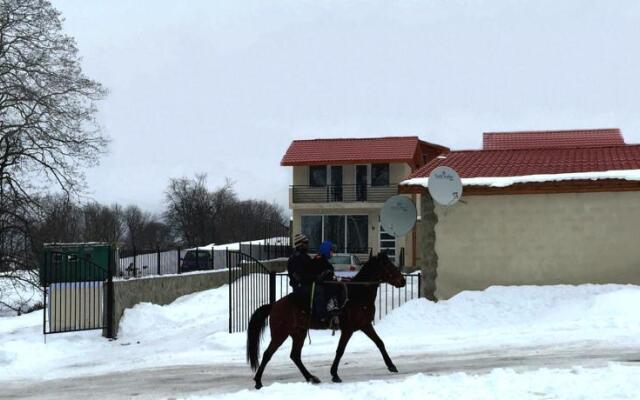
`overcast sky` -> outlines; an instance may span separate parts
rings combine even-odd
[[[292,139],[412,135],[456,149],[480,148],[482,131],[619,127],[628,143],[640,143],[640,2],[634,1],[366,1],[339,2],[305,1],[124,1],[52,0],[66,19],[64,30],[77,39],[86,74],[107,86],[111,94],[101,103],[100,121],[112,141],[107,157],[87,174],[92,198],[102,202],[135,203],[155,212],[163,210],[163,194],[169,178],[207,173],[211,189],[222,185],[227,177],[234,179],[240,197],[280,202],[286,209],[290,170],[278,164]]]

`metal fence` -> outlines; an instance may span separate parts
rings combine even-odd
[[[265,267],[261,262],[245,253],[230,250],[227,254],[229,269],[228,267],[229,293],[229,333],[244,331],[247,329],[249,320],[254,311],[264,304],[269,304],[274,302],[276,274]]]
[[[179,248],[171,249],[142,249],[120,250],[117,271],[117,276],[125,279],[159,275],[178,274],[194,271],[205,270],[221,269],[229,267],[227,255],[227,251],[238,251],[258,260],[263,261],[289,256],[292,250],[289,245],[289,237],[283,237],[276,243],[275,238],[234,244],[224,248],[199,247],[186,249]],[[232,257],[231,262],[235,261]]]
[[[396,288],[388,284],[379,284],[376,300],[376,321],[381,319],[394,309],[409,301],[420,297],[421,285],[421,276],[420,272],[415,272],[411,273],[403,273],[407,283],[403,288]],[[288,276],[285,272],[276,274],[275,295],[275,301],[287,295],[291,292]]]
[[[113,337],[112,305],[114,296],[112,275],[109,267],[105,268],[86,258],[80,257],[76,254],[59,251],[53,251],[46,254],[43,263],[41,281],[44,291],[43,334],[47,334],[99,329],[106,329],[106,337]],[[110,252],[108,266],[113,264]]]
[[[382,186],[378,186],[358,184],[345,184],[343,185],[309,186],[307,185],[295,185],[291,186],[292,199],[293,203],[317,203],[340,202],[378,202],[383,203],[389,198],[397,194],[398,190],[397,184],[393,184]]]

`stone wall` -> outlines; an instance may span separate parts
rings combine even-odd
[[[429,194],[421,196],[420,207],[421,220],[416,223],[417,237],[417,257],[416,262],[422,273],[422,292],[420,295],[432,301],[437,301],[436,293],[436,283],[438,264],[438,256],[435,249],[436,239],[435,228],[438,222],[438,217],[435,211],[434,203]]]
[[[155,276],[126,280],[114,280],[114,331],[117,337],[119,322],[127,308],[131,308],[139,303],[146,302],[161,305],[169,304],[179,297],[196,292],[219,287],[228,283],[228,270],[205,271],[174,275]],[[286,270],[286,259],[277,259],[263,262],[264,266],[272,272],[282,272]]]

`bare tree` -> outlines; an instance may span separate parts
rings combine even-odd
[[[194,179],[183,178],[171,180],[167,192],[167,209],[165,217],[167,223],[184,244],[191,246],[213,243],[219,244],[258,239],[283,234],[286,230],[284,211],[280,206],[260,200],[250,200],[240,201],[233,189],[233,182],[229,180],[220,188],[212,192],[208,191],[206,187],[206,175],[199,175]]]
[[[62,19],[60,13],[47,0],[0,0],[0,231],[3,237],[22,238],[22,245],[18,249],[1,240],[0,270],[12,270],[21,265],[34,267],[38,262],[33,257],[30,221],[42,212],[39,193],[53,186],[70,195],[78,194],[84,187],[83,169],[96,164],[108,141],[101,133],[96,120],[96,102],[105,96],[106,91],[99,83],[88,78],[82,72],[77,48],[73,39],[62,31]]]
[[[122,208],[116,204],[109,207],[96,202],[92,202],[83,207],[84,222],[82,240],[85,241],[96,241],[119,244],[122,240],[124,235],[125,227]]]
[[[173,243],[170,229],[153,214],[141,210],[138,206],[130,205],[124,211],[124,218],[127,231],[126,247],[148,250],[158,248],[164,248]]]
[[[206,187],[206,175],[202,174],[192,179],[187,178],[171,179],[166,194],[167,209],[165,215],[166,222],[174,231],[176,237],[187,245],[199,245],[213,242],[214,238],[213,228],[214,214],[214,204],[213,197]]]
[[[124,219],[127,230],[127,245],[133,248],[141,246],[140,239],[145,226],[150,222],[150,216],[144,213],[138,206],[130,205],[124,209]]]

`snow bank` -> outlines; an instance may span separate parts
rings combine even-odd
[[[423,299],[410,301],[375,324],[392,357],[413,353],[453,354],[466,351],[482,351],[507,347],[548,345],[569,346],[640,346],[640,313],[636,310],[640,300],[640,286],[625,285],[552,286],[492,287],[486,290],[463,292],[449,300],[433,303]],[[230,363],[245,365],[245,333],[228,334],[228,285],[218,288],[185,296],[166,306],[143,303],[125,311],[117,341],[107,341],[96,331],[49,335],[45,345],[42,333],[42,314],[38,312],[18,317],[0,318],[0,381],[21,378],[41,379],[82,375],[172,365]],[[306,344],[304,350],[305,359],[330,360],[339,339],[327,331],[311,331],[312,345]],[[350,342],[345,355],[345,361],[358,354],[378,354],[375,345],[364,335],[358,332]],[[290,340],[274,356],[272,363],[289,363]],[[269,340],[268,329],[263,342]]]
[[[520,183],[547,182],[575,180],[590,180],[617,179],[633,181],[640,181],[640,170],[612,170],[610,171],[587,172],[556,174],[541,174],[517,176],[499,177],[483,177],[461,178],[462,186],[476,186],[505,187]],[[409,179],[401,182],[400,185],[410,185],[428,187],[428,177],[423,177]]]
[[[414,400],[514,399],[523,400],[558,399],[570,400],[595,399],[601,400],[638,398],[640,390],[640,367],[616,364],[611,364],[605,368],[540,369],[535,371],[517,372],[511,369],[496,369],[487,374],[474,374],[458,373],[436,376],[417,374],[401,380],[376,380],[354,383],[310,385],[305,383],[285,384],[274,383],[259,391],[247,390],[225,395],[188,397],[191,400],[206,400],[210,399],[231,400],[275,400],[304,397],[309,400],[324,400],[329,398],[333,400],[380,400],[393,399]]]
[[[424,299],[417,299],[392,312],[378,324],[377,328],[382,334],[405,338],[413,343],[423,343],[428,346],[435,344],[459,346],[465,347],[470,346],[501,344],[519,345],[553,343],[558,341],[611,339],[615,336],[626,336],[628,332],[640,332],[640,315],[637,311],[637,306],[640,302],[640,287],[631,285],[615,285],[501,286],[491,287],[483,291],[465,291],[448,300],[434,303]],[[607,335],[601,335],[603,329],[607,329]],[[571,331],[570,338],[565,335]]]

